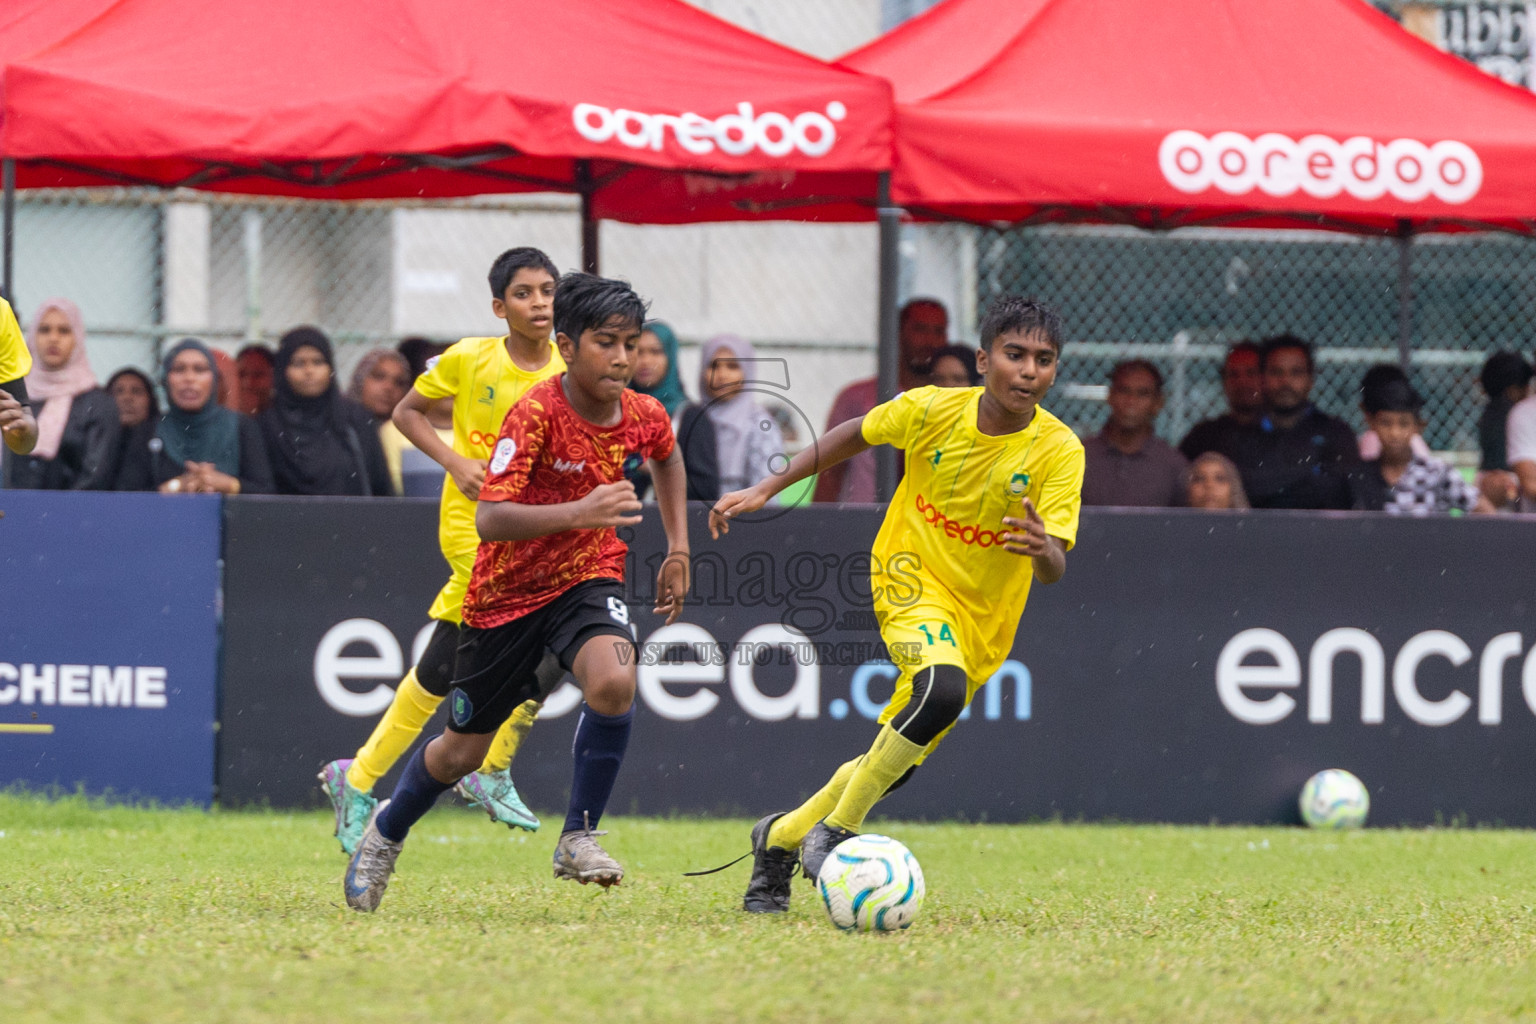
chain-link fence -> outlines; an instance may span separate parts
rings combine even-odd
[[[1426,439],[1436,449],[1470,451],[1476,448],[1476,419],[1485,400],[1476,378],[1488,352],[1503,348],[1530,355],[1536,312],[1536,241],[1506,236],[1427,236],[1408,241],[1327,234],[1191,229],[1159,235],[1132,229],[1074,227],[1005,231],[977,229],[974,244],[978,304],[1007,291],[1032,294],[1061,309],[1071,340],[1052,407],[1082,432],[1097,430],[1108,413],[1102,401],[1111,366],[1129,357],[1147,358],[1164,372],[1167,400],[1159,431],[1174,442],[1194,423],[1224,410],[1219,371],[1227,347],[1235,341],[1290,332],[1316,344],[1318,367],[1314,401],[1363,428],[1358,409],[1358,381],[1369,364],[1398,361],[1401,246],[1409,245],[1411,377],[1426,399]]]

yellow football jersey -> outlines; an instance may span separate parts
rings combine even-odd
[[[462,456],[489,461],[508,410],[531,386],[566,369],[555,343],[550,341],[550,360],[535,372],[519,369],[507,352],[504,337],[492,338],[466,338],[449,347],[414,384],[415,390],[432,401],[453,396],[453,449]],[[446,472],[440,507],[439,539],[443,553],[452,564],[466,555],[471,565],[479,542],[475,524],[476,501],[464,495]]]
[[[935,659],[962,665],[976,682],[984,681],[1007,658],[1033,579],[1032,559],[1005,550],[1003,517],[1023,517],[1022,498],[1029,496],[1049,533],[1072,547],[1077,533],[1084,468],[1084,447],[1071,429],[1042,407],[1025,430],[1002,436],[983,435],[976,425],[983,388],[922,387],[875,407],[863,419],[862,434],[871,444],[890,443],[905,452],[905,472],[873,545],[875,609],[883,624],[912,618],[904,612],[933,607],[936,621],[908,623],[913,630],[885,638],[953,648],[959,657]]]
[[[32,369],[32,359],[23,334],[11,306],[4,298],[0,298],[0,383],[6,383],[25,377]]]

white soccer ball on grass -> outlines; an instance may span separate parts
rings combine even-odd
[[[817,888],[832,924],[843,930],[889,932],[908,928],[916,917],[925,897],[924,877],[916,859],[902,843],[884,835],[864,834],[846,840],[833,849],[824,862],[817,880]]]
[[[1354,774],[1342,769],[1327,769],[1314,774],[1303,786],[1299,800],[1300,813],[1304,823],[1313,828],[1340,829],[1361,827],[1365,823],[1369,810],[1369,794],[1362,782]]]

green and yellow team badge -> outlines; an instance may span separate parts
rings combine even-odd
[[[1020,499],[1024,497],[1031,481],[1031,475],[1025,472],[1020,472],[1012,475],[1007,485],[1007,493],[1011,498]]]

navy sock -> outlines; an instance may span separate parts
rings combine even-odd
[[[414,753],[408,762],[386,808],[378,816],[376,823],[378,830],[383,837],[393,842],[403,841],[412,826],[432,808],[438,796],[452,788],[452,784],[439,782],[428,771],[425,762],[426,744],[422,744]]]
[[[563,831],[581,830],[585,825],[596,828],[611,793],[626,750],[633,718],[633,707],[619,715],[609,716],[598,714],[583,702],[573,745],[573,777],[570,803]]]

